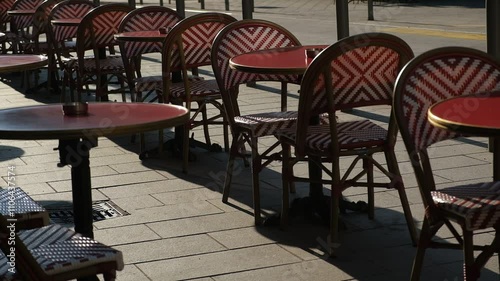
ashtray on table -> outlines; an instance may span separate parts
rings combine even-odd
[[[323,49],[321,48],[307,48],[305,52],[307,57],[309,58],[313,58],[317,56]]]
[[[63,103],[62,108],[64,115],[71,116],[78,116],[87,115],[88,113],[88,103],[84,102],[72,102],[68,103]]]

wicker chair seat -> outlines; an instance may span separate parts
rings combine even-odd
[[[135,79],[135,91],[138,92],[156,90],[162,91],[162,83],[163,83],[162,79],[163,79],[161,75],[156,75],[158,76],[154,76],[140,77]],[[189,76],[188,80],[193,81],[200,80],[204,80],[204,78],[199,76]]]
[[[210,80],[192,80],[190,84],[191,90],[190,94],[193,99],[196,99],[196,97],[201,97],[213,95],[220,97],[220,93],[218,85],[216,81],[212,79]],[[186,94],[184,86],[184,83],[181,82],[177,83],[173,83],[170,89],[170,94],[172,98],[185,98]]]
[[[81,236],[81,235],[63,226],[54,224],[40,228],[21,231],[18,234],[19,239],[22,243],[24,249],[28,251],[41,269],[48,276],[55,275],[97,265],[104,263],[112,263],[116,266],[116,270],[122,270],[124,266],[122,253],[98,242],[90,238]]]
[[[464,219],[466,229],[470,231],[500,226],[500,182],[496,182],[476,183],[474,184],[450,187],[431,192],[432,197],[434,202],[437,206],[445,211],[450,212]]]
[[[20,188],[18,187],[11,189],[4,189],[0,190],[0,216],[3,220],[7,220],[9,218],[16,219],[17,227],[32,227],[45,225],[49,223],[49,216],[46,210],[36,202]],[[9,204],[9,202],[15,202],[15,204]]]
[[[363,120],[359,121],[343,122],[337,124],[338,136],[340,148],[342,150],[362,149],[382,146],[386,143],[387,130],[384,128],[368,120]],[[320,125],[316,126],[308,126],[308,133],[305,142],[307,150],[318,153],[325,153],[329,151],[332,143],[330,129],[329,125]],[[295,143],[296,135],[296,128],[291,129],[278,132],[278,137],[287,139]]]
[[[265,136],[271,135],[281,130],[289,129],[295,126],[297,119],[297,111],[287,111],[285,112],[268,112],[248,115],[240,116],[236,116],[234,119],[236,125],[247,130],[251,132],[252,135],[256,137]]]

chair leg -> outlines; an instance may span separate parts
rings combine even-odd
[[[421,270],[423,265],[423,261],[426,249],[432,237],[431,236],[430,227],[427,218],[424,218],[422,229],[420,233],[420,237],[417,246],[417,251],[415,256],[410,280],[413,281],[420,281]]]
[[[473,235],[472,231],[464,230],[463,233],[463,243],[464,265],[464,281],[474,281],[479,280],[480,270],[475,262],[473,246]]]
[[[397,160],[393,151],[385,153],[386,157],[386,162],[388,166],[389,171],[392,176],[391,180],[398,192],[405,217],[412,242],[413,246],[417,246],[418,236],[417,231],[412,214],[408,199],[405,191],[405,187],[400,173]]]
[[[260,181],[259,176],[261,168],[261,160],[260,156],[258,152],[258,145],[256,137],[252,137],[251,140],[252,164],[251,168],[252,172],[252,180],[253,198],[254,212],[255,220],[255,224],[258,225],[261,223],[261,219],[260,196]]]
[[[363,167],[366,172],[368,187],[367,186],[368,196],[368,216],[370,220],[374,220],[374,183],[373,164],[370,160],[365,158],[364,160],[363,158]]]
[[[329,255],[333,257],[335,254],[335,250],[339,242],[339,222],[340,216],[339,207],[339,203],[341,195],[341,190],[335,190],[339,188],[334,184],[332,184],[331,189],[331,206],[330,213],[331,211],[330,218],[330,234],[327,240]]]
[[[185,125],[184,123],[183,134],[183,145],[182,143],[183,149],[182,153],[183,155],[183,165],[182,169],[183,173],[187,173],[188,164],[189,158],[189,131],[190,123],[186,123]]]
[[[223,196],[222,201],[227,204],[229,195],[232,178],[232,175],[234,167],[234,160],[237,154],[238,154],[239,144],[239,140],[238,142],[240,135],[236,133],[233,137],[232,145],[231,145],[228,162],[226,171],[226,175],[224,183],[223,192]]]
[[[289,200],[290,187],[293,170],[293,166],[290,160],[290,145],[282,142],[282,205],[280,225],[281,229],[285,229],[288,224]]]
[[[115,270],[111,270],[113,271],[109,271],[104,273],[103,274],[104,281],[115,281],[116,279],[116,272]]]
[[[211,144],[210,136],[209,134],[208,121],[207,110],[206,108],[207,104],[203,102],[199,102],[198,105],[198,107],[201,111],[202,115],[202,119],[203,129],[205,138],[205,142],[209,147]]]

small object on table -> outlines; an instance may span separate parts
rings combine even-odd
[[[62,106],[63,114],[67,116],[80,116],[87,115],[88,113],[88,103],[84,102],[72,102],[68,103],[64,103]]]
[[[167,34],[171,29],[171,27],[160,27],[159,29],[159,33],[162,34]]]
[[[306,48],[305,54],[306,52],[306,57],[309,58],[313,58],[317,56],[323,49],[324,48],[308,48],[307,50]]]

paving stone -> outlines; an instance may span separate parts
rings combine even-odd
[[[115,246],[114,248],[128,254],[123,256],[126,264],[137,263],[142,263],[150,261],[167,260],[179,257],[192,256],[207,253],[222,251],[226,249],[220,244],[207,235],[202,234],[198,235],[150,241],[146,241],[125,245]]]
[[[193,202],[176,205],[162,206],[130,211],[130,215],[124,217],[120,217],[109,220],[105,220],[94,223],[99,229],[130,225],[148,223],[159,221],[174,220],[185,218],[198,217],[196,216],[213,214],[222,212],[219,209],[210,204],[199,204],[199,202]],[[126,205],[122,207],[127,211]],[[153,230],[158,233],[154,228]]]
[[[147,276],[153,280],[164,280],[164,275],[157,268],[161,268],[169,273],[169,278],[175,280],[209,276],[231,272],[260,268],[298,262],[299,259],[275,245],[265,245],[256,247],[240,249],[222,252],[206,254],[188,257],[144,263],[137,265]]]
[[[94,231],[94,235],[95,239],[104,244],[110,246],[133,243],[142,242],[161,238],[145,225],[139,224],[140,225],[135,225],[119,227],[111,229],[101,229]]]
[[[148,226],[159,235],[164,238],[197,234],[237,228],[253,226],[254,222],[253,216],[240,212],[233,212],[229,213],[224,213],[204,216],[202,217],[194,217],[183,219],[149,223]]]
[[[112,198],[123,198],[128,197],[133,198],[139,196],[160,193],[192,189],[199,188],[199,185],[193,185],[192,183],[181,180],[173,180],[163,179],[161,180],[141,183],[131,184],[124,186],[106,187],[101,189],[103,193]]]
[[[222,198],[221,194],[213,191],[206,188],[198,188],[196,189],[184,190],[180,191],[166,192],[153,194],[152,196],[166,205],[179,204],[195,201],[205,201],[211,199]]]
[[[164,204],[156,199],[150,195],[141,195],[143,196],[131,197],[117,198],[113,199],[113,202],[117,204],[119,206],[123,206],[128,210],[135,210],[154,207],[159,206],[163,206]]]

